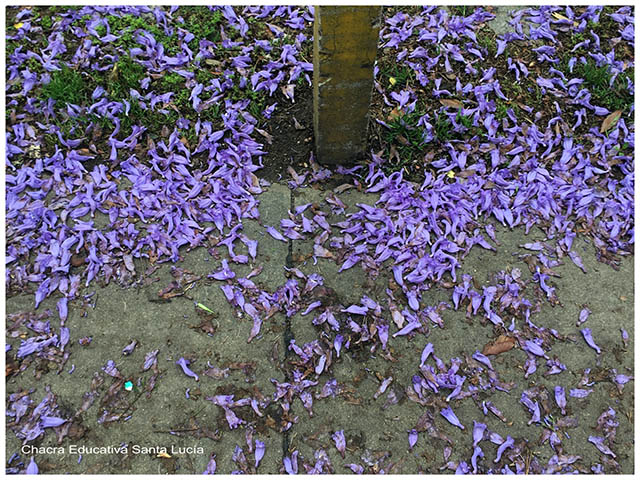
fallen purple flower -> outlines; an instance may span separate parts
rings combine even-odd
[[[180,366],[185,374],[190,377],[195,378],[196,381],[200,381],[198,375],[191,370],[188,366],[191,362],[185,359],[186,358],[181,357],[178,361],[174,362],[179,366]]]
[[[458,427],[463,430],[465,429],[464,425],[462,425],[455,414],[451,408],[452,407],[448,407],[446,408],[441,410],[440,413],[443,417],[453,425]]]
[[[592,348],[599,354],[601,353],[601,349],[596,345],[592,337],[591,329],[589,328],[585,328],[581,330],[581,332],[587,344]]]
[[[345,439],[344,432],[345,431],[341,430],[340,431],[336,431],[332,436],[332,438],[335,444],[336,448],[343,458],[345,458],[346,441]]]

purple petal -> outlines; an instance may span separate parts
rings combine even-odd
[[[605,445],[603,437],[589,436],[588,441],[594,444],[598,450],[605,454],[605,455],[609,455],[613,457],[613,458],[617,458],[614,452],[606,445]]]
[[[451,408],[452,407],[447,407],[446,409],[442,409],[440,412],[443,417],[453,425],[458,427],[464,430],[465,428],[460,422],[459,420]]]
[[[255,442],[255,451],[254,455],[255,459],[255,467],[257,468],[261,460],[264,456],[265,452],[265,446],[264,442],[261,441],[256,439]]]
[[[410,449],[414,449],[413,448],[417,442],[418,438],[418,434],[417,430],[413,429],[409,431],[408,432],[408,438]]]
[[[592,337],[592,333],[590,328],[585,328],[581,330],[581,332],[587,344],[592,348],[599,354],[601,353],[601,349],[596,345]]]
[[[177,361],[175,363],[180,366],[185,374],[190,377],[195,378],[196,381],[200,381],[198,375],[188,368],[188,366],[190,363],[189,361],[182,357]]]
[[[34,474],[38,475],[39,471],[38,467],[35,461],[33,456],[32,456],[28,465],[25,472],[27,474]]]
[[[334,441],[336,448],[344,459],[345,455],[346,445],[346,442],[343,429],[339,431],[337,431],[331,436]]]

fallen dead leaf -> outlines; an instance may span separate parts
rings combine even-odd
[[[622,113],[622,110],[616,110],[610,114],[604,119],[600,128],[600,133],[604,133],[616,125],[617,125]]]
[[[442,105],[446,107],[450,107],[458,109],[463,107],[463,105],[461,101],[452,99],[441,99],[439,100]]]
[[[399,111],[397,107],[390,112],[387,118],[388,121],[392,121],[397,118],[401,116],[401,112]]]
[[[486,344],[483,349],[482,352],[483,355],[496,355],[511,350],[514,346],[516,342],[515,338],[504,335],[500,335],[497,339],[493,341]]]

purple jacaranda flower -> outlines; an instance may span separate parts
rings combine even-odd
[[[425,363],[430,355],[434,352],[434,348],[432,343],[428,343],[423,350],[421,356],[421,360],[420,367],[424,366]]]
[[[271,236],[277,240],[284,241],[282,242],[288,243],[287,239],[274,228],[271,226],[266,226],[266,230]]]
[[[303,316],[304,316],[308,314],[315,309],[321,306],[323,302],[319,301],[315,301],[310,304],[305,311],[300,314]]]
[[[294,475],[298,473],[298,466],[297,461],[298,451],[296,450],[289,456],[291,457],[285,456],[283,460],[283,464],[286,472],[291,475]]]
[[[473,470],[474,475],[477,471],[477,459],[480,458],[484,458],[484,454],[482,450],[478,445],[474,449],[473,456],[472,454],[471,462],[473,469]]]
[[[343,429],[339,431],[336,431],[332,436],[332,438],[335,444],[336,448],[339,452],[341,454],[342,458],[345,458],[346,442]]]
[[[343,312],[360,315],[366,315],[368,311],[368,308],[364,306],[356,305],[351,305],[346,309],[340,310]]]
[[[588,441],[594,444],[598,450],[605,454],[605,455],[609,455],[613,457],[613,458],[617,458],[614,452],[604,443],[604,438],[600,437],[593,436],[589,436]]]
[[[362,465],[351,463],[353,464],[348,464],[344,465],[345,467],[350,469],[353,473],[358,474],[362,474],[364,471],[364,467],[360,466]]]
[[[264,456],[265,452],[265,443],[257,439],[255,441],[255,450],[254,454],[255,462],[255,468],[257,468],[261,460]]]
[[[176,360],[176,365],[180,366],[185,374],[190,377],[195,378],[196,381],[200,381],[198,375],[191,370],[190,370],[188,366],[190,363],[190,361],[185,359],[186,358],[182,357],[177,361]]]
[[[406,335],[417,328],[420,328],[422,324],[417,320],[411,320],[407,325],[397,332],[392,335],[392,337],[401,336]]]
[[[418,433],[416,429],[411,429],[413,430],[408,431],[408,438],[409,446],[410,450],[412,450],[418,440]]]
[[[57,417],[49,416],[42,416],[40,417],[42,428],[50,428],[59,426],[68,421],[68,420]]]
[[[229,267],[227,259],[222,259],[222,269],[214,273],[208,275],[208,278],[213,278],[217,280],[227,280],[235,278],[235,273]]]
[[[393,381],[393,377],[390,377],[386,378],[382,381],[380,386],[374,395],[374,399],[376,399],[385,392],[388,387],[392,382]]]
[[[25,474],[34,474],[38,475],[39,471],[38,467],[35,461],[33,456],[32,456],[28,465],[25,471]]]
[[[592,348],[599,354],[601,353],[601,349],[596,345],[592,337],[592,333],[590,328],[585,328],[581,330],[581,332],[587,344]]]
[[[102,370],[110,376],[116,378],[121,378],[121,375],[115,364],[116,363],[112,360],[108,360],[107,364],[103,367],[102,366]]]
[[[561,410],[563,416],[564,415],[566,414],[565,408],[566,406],[566,401],[565,392],[564,388],[561,386],[555,386],[554,391],[555,399],[557,404]]]
[[[487,430],[487,425],[483,423],[474,421],[473,434],[473,445],[474,447],[483,439],[486,428]]]
[[[576,322],[576,326],[579,326],[585,322],[586,322],[591,312],[588,308],[583,308],[580,312],[579,316],[579,320]]]
[[[215,459],[216,455],[215,454],[211,454],[211,456],[203,475],[206,474],[212,475],[215,474],[217,466]]]
[[[593,392],[593,390],[591,389],[585,389],[575,388],[577,389],[572,389],[569,391],[569,395],[574,398],[586,398],[589,394]]]
[[[628,346],[629,336],[627,331],[623,329],[621,329],[621,336],[624,348],[626,349]]]
[[[496,463],[501,460],[500,459],[502,455],[507,448],[511,448],[514,444],[515,442],[513,438],[510,436],[508,434],[506,440],[502,443],[500,445],[497,450],[497,454],[495,460],[494,458],[494,463]]]
[[[137,340],[133,340],[132,342],[125,347],[123,348],[122,353],[123,355],[127,356],[131,354],[134,350],[137,345]]]
[[[457,417],[451,408],[452,407],[448,407],[446,408],[441,410],[440,413],[443,417],[453,425],[459,427],[459,428],[464,430],[465,429],[464,425],[462,425]]]
[[[547,357],[544,351],[540,346],[540,345],[535,342],[531,340],[527,340],[524,342],[523,349],[526,351],[534,355],[542,357],[547,358]]]
[[[157,365],[157,355],[159,351],[160,350],[155,350],[150,352],[145,355],[145,359],[143,367],[143,371],[146,371],[152,367],[152,366]]]

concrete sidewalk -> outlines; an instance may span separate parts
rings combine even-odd
[[[66,439],[63,445],[103,446],[129,444],[129,454],[86,454],[80,460],[72,453],[35,455],[42,473],[202,473],[214,452],[220,474],[238,469],[232,458],[236,444],[242,448],[250,466],[254,462],[246,443],[246,425],[231,431],[222,409],[205,398],[228,393],[240,397],[260,395],[271,399],[277,382],[289,381],[296,356],[287,353],[285,347],[292,336],[298,347],[319,337],[321,330],[310,323],[314,315],[296,315],[288,321],[280,312],[263,323],[259,337],[247,344],[253,322],[232,309],[219,287],[225,282],[206,279],[206,275],[219,269],[220,263],[202,247],[186,253],[180,267],[202,277],[182,295],[161,303],[157,294],[174,280],[166,263],[136,289],[123,289],[113,284],[103,288],[93,283],[83,294],[94,292],[95,307],[82,307],[79,300],[72,305],[67,323],[71,333],[69,362],[60,374],[50,371],[36,381],[33,367],[7,380],[7,393],[35,388],[31,397],[37,404],[44,396],[48,384],[65,411],[71,414],[79,408],[94,376],[111,358],[124,377],[149,382],[150,372],[140,372],[146,354],[159,348],[158,363],[161,374],[149,398],[136,392],[120,392],[122,419],[112,424],[97,422],[106,407],[99,405],[112,378],[99,390],[102,395],[85,414],[76,439]],[[392,473],[440,473],[446,442],[421,432],[416,446],[410,451],[406,432],[414,428],[426,408],[408,398],[405,391],[419,367],[421,351],[429,341],[446,365],[453,357],[473,354],[496,336],[490,324],[482,325],[479,318],[466,319],[463,312],[446,309],[441,314],[445,328],[432,328],[428,336],[388,338],[393,362],[366,348],[350,348],[316,379],[312,417],[296,396],[288,418],[297,420],[286,433],[279,430],[287,417],[275,401],[256,416],[249,406],[233,409],[254,428],[253,437],[265,442],[266,452],[257,473],[280,473],[284,457],[298,449],[301,474],[303,462],[314,465],[314,452],[324,448],[336,473],[351,472],[343,465],[355,463]],[[585,368],[597,373],[613,368],[624,374],[633,370],[633,258],[624,258],[619,271],[596,261],[593,248],[579,237],[574,241],[588,273],[584,274],[570,261],[555,269],[560,276],[551,280],[561,303],[553,308],[547,301],[531,320],[537,325],[555,329],[570,340],[556,343],[549,355],[556,355],[568,368],[558,375],[544,376],[544,361],[533,376],[524,379],[525,352],[517,347],[491,359],[501,380],[518,384],[510,393],[498,392],[488,397],[505,415],[506,423],[491,415],[485,416],[471,398],[450,402],[465,430],[452,426],[435,410],[434,425],[452,441],[450,460],[469,460],[473,452],[471,432],[475,419],[501,435],[525,438],[543,466],[554,453],[549,445],[537,445],[544,428],[536,424],[528,425],[530,414],[519,401],[522,390],[536,384],[552,392],[555,385],[576,389]],[[343,305],[357,303],[364,294],[385,305],[385,291],[391,276],[383,274],[372,284],[358,265],[338,275],[339,265],[328,259],[311,260],[312,240],[282,242],[270,237],[255,220],[244,223],[243,232],[260,243],[255,264],[231,266],[238,277],[246,276],[255,266],[264,268],[252,281],[271,293],[287,281],[286,266],[299,268],[304,274],[319,273]],[[581,455],[585,466],[597,463],[601,455],[588,440],[599,415],[610,406],[617,411],[617,459],[624,473],[633,472],[633,382],[619,396],[613,383],[600,378],[587,399],[568,398],[568,412],[580,422],[561,443],[565,453]],[[496,228],[500,244],[495,253],[475,247],[464,260],[462,270],[487,286],[495,273],[518,266],[526,279],[530,278],[527,264],[516,256],[527,252],[518,245],[544,238],[540,232]],[[324,199],[331,189],[304,188],[291,192],[285,185],[273,184],[259,198],[262,225],[277,226],[291,208],[314,201],[324,211],[331,212]],[[586,323],[603,352],[599,357],[582,339],[576,322],[584,305],[593,312]],[[378,196],[350,190],[338,196],[353,212],[357,203],[373,204]],[[7,299],[7,314],[33,309],[33,295],[24,295]],[[423,299],[428,306],[450,301],[452,289],[431,289]],[[151,453],[132,453],[132,445],[180,450],[166,459]],[[334,398],[317,398],[326,382],[335,378],[343,391]],[[343,460],[333,444],[332,433],[344,429],[347,453]],[[181,356],[191,360],[190,368],[199,375],[199,381],[185,375],[175,363]],[[485,440],[483,467],[492,467],[496,446]],[[7,457],[20,450],[20,441],[7,429]],[[374,398],[383,378],[394,377],[386,393]],[[134,339],[139,343],[132,355],[123,356],[121,350]],[[627,349],[622,348],[620,328],[627,329],[631,338]],[[39,446],[56,446],[54,433],[47,433]],[[48,298],[38,310],[55,309],[57,298]],[[216,313],[210,315],[193,305],[198,301]],[[78,343],[86,335],[93,338],[87,347]],[[143,272],[149,265],[139,262],[136,271]],[[8,339],[16,351],[19,339]],[[532,296],[533,284],[526,293]],[[67,373],[73,363],[75,372]],[[225,247],[218,250],[226,257]]]

